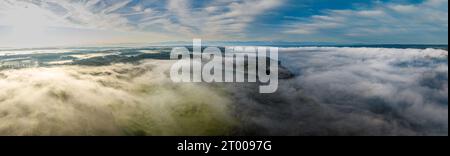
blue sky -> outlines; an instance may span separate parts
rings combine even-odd
[[[0,46],[29,45],[99,44],[122,43],[138,43],[172,41],[188,41],[194,38],[201,38],[205,40],[226,41],[281,41],[314,42],[359,43],[391,43],[440,44],[448,42],[448,0],[1,0],[0,6]]]

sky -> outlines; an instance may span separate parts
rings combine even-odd
[[[377,44],[448,44],[448,0],[1,0],[0,5],[0,47],[17,47],[52,46],[102,44],[137,43],[150,43],[172,41],[190,41],[194,38],[199,38],[210,41],[279,41],[302,42],[362,43]]]

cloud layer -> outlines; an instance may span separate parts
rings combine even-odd
[[[279,90],[274,94],[259,94],[258,84],[207,84],[199,83],[175,84],[170,81],[168,70],[173,62],[166,60],[147,60],[136,62],[90,66],[68,65],[51,65],[44,67],[20,69],[8,69],[0,71],[0,135],[448,135],[448,52],[444,50],[430,49],[343,48],[306,47],[302,48],[284,48],[280,50],[281,64],[294,73],[297,77],[280,80]]]
[[[225,135],[229,134],[236,122],[231,113],[230,109],[231,101],[218,90],[207,86],[188,84],[174,84],[170,82],[167,71],[171,63],[153,60],[140,65],[122,64],[99,67],[82,67],[76,66],[22,69],[23,70],[10,70],[0,72],[0,117],[0,135]]]
[[[238,114],[243,124],[242,133],[257,135],[392,135],[448,135],[448,51],[429,49],[422,50],[416,49],[352,48],[287,48],[281,50],[282,64],[298,75],[295,79],[281,80],[278,93],[269,95],[261,95],[254,91],[258,88],[253,85],[232,85],[228,86],[232,91]]]

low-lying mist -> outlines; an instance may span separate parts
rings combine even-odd
[[[34,68],[18,70],[2,71],[0,77],[0,135],[227,135],[236,121],[232,116],[230,107],[232,103],[223,91],[203,85],[185,84],[172,84],[167,72],[171,61],[161,61],[151,60],[138,65],[126,64],[116,64],[111,66],[93,67],[72,66],[41,68]]]
[[[0,135],[448,135],[448,52],[444,50],[428,49],[339,48],[312,48],[284,48],[280,50],[281,64],[294,74],[293,78],[281,79],[277,92],[273,94],[260,94],[256,84],[229,83],[225,84],[189,83],[174,83],[170,80],[169,71],[173,61],[148,59],[136,62],[116,63],[92,66],[86,65],[59,65],[18,69],[0,70]]]

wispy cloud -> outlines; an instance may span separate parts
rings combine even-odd
[[[290,34],[320,36],[331,36],[335,38],[339,38],[357,40],[375,39],[381,42],[379,37],[384,36],[401,36],[405,38],[409,38],[413,35],[417,36],[419,33],[422,38],[433,36],[431,37],[435,37],[442,33],[448,32],[448,0],[427,0],[419,4],[407,4],[389,3],[377,2],[373,8],[365,9],[325,10],[322,14],[300,19],[297,22],[289,23],[284,33]],[[417,39],[417,37],[412,38]]]
[[[193,5],[192,1],[178,0],[169,0],[167,6],[170,14],[175,16],[174,17],[175,24],[180,25],[183,30],[192,36],[212,37],[213,36],[224,36],[228,37],[245,35],[246,30],[257,17],[272,9],[276,8],[283,4],[283,0],[248,0],[244,1],[240,0],[227,1],[223,0],[216,0],[208,2],[202,7],[198,8],[191,6]]]
[[[31,7],[43,12],[49,17],[64,24],[64,26],[69,27],[96,29],[120,30],[131,31],[165,31],[182,35],[193,36],[205,36],[233,34],[244,34],[245,30],[252,21],[260,15],[271,9],[275,8],[281,5],[283,1],[277,0],[231,0],[233,1],[217,0],[202,2],[205,4],[197,4],[198,2],[191,0],[146,1],[130,0],[109,0],[105,1],[95,0],[90,1],[82,0],[65,1],[55,0],[25,0],[15,1],[8,0],[0,2],[0,7],[12,10],[18,8]],[[8,14],[7,10],[0,12],[0,14]],[[8,24],[5,20],[1,25]],[[201,5],[201,7],[194,7],[194,5]]]
[[[164,35],[173,40],[199,37],[209,40],[255,40],[255,38],[267,40],[312,41],[328,42],[332,41],[345,42],[367,42],[372,43],[376,42],[431,43],[444,43],[448,41],[448,0],[428,0],[418,3],[412,0],[383,2],[379,1],[364,1],[362,6],[346,2],[326,0],[317,2],[309,0],[302,1],[290,0],[212,0],[206,1],[184,0],[2,0],[0,4],[0,26],[11,24],[11,14],[19,15],[15,11],[25,8],[33,14],[39,14],[47,17],[46,25],[54,27],[108,31],[131,32],[149,35],[140,38],[159,38]],[[326,3],[326,8],[321,4]]]

